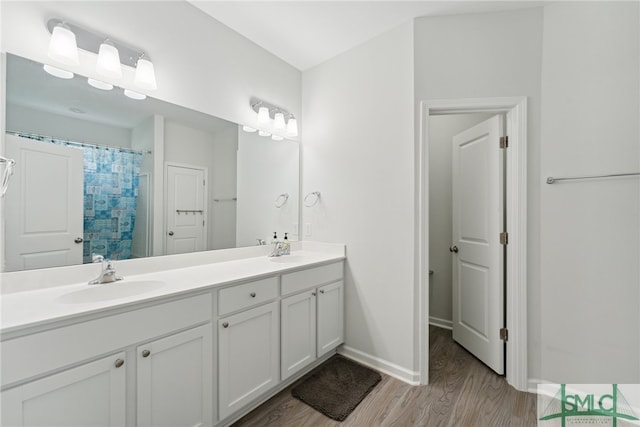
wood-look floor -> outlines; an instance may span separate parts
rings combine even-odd
[[[382,374],[382,380],[348,417],[344,422],[337,422],[325,416],[291,396],[292,385],[235,423],[233,427],[268,426],[330,426],[355,427],[390,426],[402,427],[407,426],[536,426],[536,395],[518,391],[508,385],[503,377],[497,375],[459,345],[452,340],[451,331],[430,326],[430,384],[426,386],[411,386],[392,377]]]

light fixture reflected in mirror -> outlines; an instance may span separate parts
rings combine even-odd
[[[260,130],[258,132],[259,136],[263,136],[267,137],[272,135],[271,133],[266,131]]]
[[[49,44],[48,53],[49,57],[63,64],[70,65],[79,65],[79,57],[75,34],[68,26],[63,23],[59,23],[53,28]]]
[[[111,90],[113,89],[113,85],[102,81],[90,78],[87,79],[88,84],[95,88],[102,90]]]
[[[274,116],[274,129],[277,131],[284,131],[286,130],[286,126],[284,118],[284,114],[281,112],[276,112]]]
[[[277,141],[281,141],[285,139],[281,136],[274,134],[271,136],[272,140]]]
[[[146,99],[146,95],[127,89],[124,89],[124,95],[132,99],[137,100],[142,100]]]
[[[254,128],[246,125],[243,125],[242,130],[249,133],[252,133],[257,131],[258,130]]]
[[[74,73],[69,71],[65,70],[46,64],[43,67],[46,72],[51,75],[59,78],[66,79],[71,79],[74,77]]]

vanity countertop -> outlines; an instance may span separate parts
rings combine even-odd
[[[278,274],[344,259],[344,245],[335,245],[339,250],[304,250],[292,251],[292,255],[275,258],[260,256],[228,260],[205,264],[125,276],[124,280],[109,284],[89,285],[85,282],[5,294],[0,297],[1,318],[0,333],[5,334],[49,323],[101,312],[187,293]]]

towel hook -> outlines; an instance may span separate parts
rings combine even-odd
[[[276,198],[275,202],[275,206],[276,208],[280,208],[285,205],[289,197],[289,194],[287,193],[282,193]]]
[[[318,190],[313,192],[309,193],[305,196],[304,200],[304,204],[306,207],[310,207],[314,206],[319,202],[321,194]],[[316,197],[310,200],[309,202],[310,197]]]

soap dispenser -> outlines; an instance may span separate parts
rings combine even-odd
[[[290,255],[290,244],[287,234],[289,233],[284,233],[283,248],[283,255]]]
[[[271,243],[272,244],[277,244],[278,242],[277,234],[278,233],[274,232],[273,237]]]

